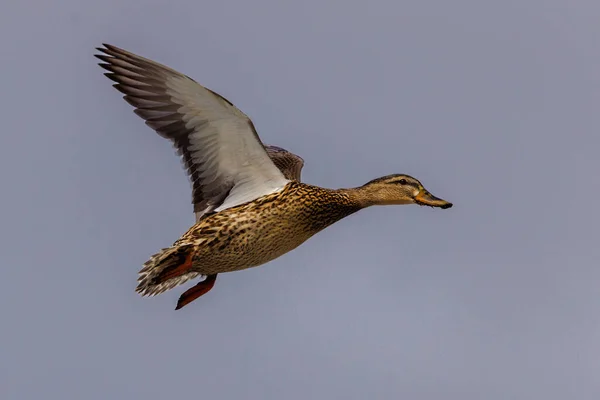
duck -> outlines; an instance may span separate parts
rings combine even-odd
[[[304,161],[301,157],[283,148],[262,143],[251,119],[227,99],[178,71],[110,44],[102,44],[95,55],[114,86],[150,128],[173,144],[191,181],[192,200],[195,222],[178,240],[151,256],[138,273],[136,292],[143,296],[156,296],[198,277],[202,280],[179,296],[175,310],[179,310],[213,289],[218,274],[242,270],[263,265],[295,249],[317,233],[346,217],[371,206],[413,204],[443,209],[451,209],[452,203],[432,195],[417,179],[405,174],[393,174],[374,179],[359,187],[336,189],[324,188],[302,182],[301,177]]]

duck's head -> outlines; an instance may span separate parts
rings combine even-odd
[[[444,200],[434,196],[427,190],[423,186],[418,180],[410,176],[403,174],[394,174],[372,180],[359,188],[360,196],[364,206],[380,205],[416,204],[424,206],[438,207],[444,209],[451,208],[453,204]]]

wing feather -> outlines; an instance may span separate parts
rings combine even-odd
[[[147,125],[163,137],[172,141],[182,159],[183,163],[192,183],[192,202],[197,215],[232,207],[280,190],[289,182],[285,171],[276,166],[261,141],[251,120],[228,100],[184,75],[170,68],[106,43],[103,48],[97,48],[103,53],[95,56],[101,60],[100,66],[110,72],[104,74],[115,82],[114,87],[125,95],[124,99],[135,108],[135,113],[146,121]]]

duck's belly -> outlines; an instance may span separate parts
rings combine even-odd
[[[192,243],[198,246],[193,259],[193,269],[202,274],[212,274],[246,269],[269,262],[294,249],[318,232],[339,220],[359,210],[360,206],[350,200],[345,194],[292,181],[280,192],[265,196],[257,200],[207,216],[201,220],[182,236],[180,242]]]
[[[203,274],[211,274],[235,271],[258,266],[273,260],[294,249],[318,232],[310,229],[308,225],[289,215],[261,219],[251,218],[246,215],[244,220],[235,219],[235,223],[225,224],[217,229],[211,228],[209,219],[200,230],[201,236],[198,241],[199,247],[193,258],[193,269]]]

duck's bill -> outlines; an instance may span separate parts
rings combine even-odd
[[[453,204],[442,199],[438,198],[434,196],[426,190],[422,189],[415,197],[415,203],[421,205],[434,207],[438,207],[444,209],[451,208]]]

